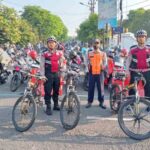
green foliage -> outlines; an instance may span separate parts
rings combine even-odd
[[[60,18],[60,17],[57,16],[52,14],[48,11],[38,6],[26,6],[22,15],[23,18],[25,19],[32,25],[33,29],[37,31],[39,36],[40,40],[46,40],[49,36],[53,35],[58,38],[57,39],[61,40],[65,40],[67,37],[67,29]]]
[[[52,35],[57,36],[58,40],[62,40],[62,41],[67,39],[67,35],[68,31],[66,27],[58,16],[52,14],[48,11],[37,6],[26,6],[22,15],[22,17],[18,15],[15,9],[7,7],[3,5],[0,5],[0,44],[8,41],[11,43],[18,43],[24,45],[28,43],[29,42],[33,43],[33,44],[38,42],[40,40],[44,41],[48,37]]]
[[[35,40],[35,35],[33,31],[32,33],[32,28],[27,22],[23,20],[18,16],[16,11],[14,9],[7,7],[3,5],[0,5],[0,26],[1,24],[0,28],[1,32],[0,37],[0,43],[4,43],[8,41],[11,43],[16,43],[25,44],[30,41],[30,42],[34,42]]]
[[[128,19],[126,20],[124,20],[123,25],[124,27],[128,28],[130,32],[136,33],[137,30],[141,29],[145,29],[148,33],[150,36],[150,27],[149,29],[150,23],[150,9],[148,10],[146,10],[142,8],[139,9],[130,11],[128,17]]]
[[[89,18],[82,23],[81,23],[78,32],[77,30],[78,38],[78,39],[84,42],[89,41],[95,38],[99,37],[98,22],[98,16],[97,14],[93,14],[89,16]]]
[[[15,10],[11,8],[5,7],[7,6],[0,5],[0,25],[1,23],[0,29],[2,30],[4,38],[3,36],[0,42],[3,42],[4,39],[8,39],[10,42],[14,43],[19,41],[20,39],[19,31],[17,27],[18,27],[17,25],[18,21],[18,17]]]
[[[20,35],[21,35],[20,41],[18,42],[22,45],[25,45],[29,42],[36,43],[38,40],[38,35],[36,29],[34,32],[32,28],[32,27],[26,20],[22,19],[21,20],[19,24],[19,29],[21,33]]]

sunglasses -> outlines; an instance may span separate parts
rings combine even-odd
[[[95,42],[95,44],[99,44],[99,42]]]

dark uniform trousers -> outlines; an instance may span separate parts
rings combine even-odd
[[[45,103],[46,105],[50,105],[51,103],[51,97],[52,97],[54,102],[54,106],[58,105],[59,88],[60,84],[60,79],[58,73],[46,73],[45,76],[46,76],[48,80],[46,81],[44,85],[45,95],[44,100],[45,98]],[[52,91],[53,89],[53,93],[52,95]]]
[[[142,73],[146,81],[146,84],[144,88],[145,94],[146,97],[150,97],[150,71],[146,71],[148,72],[144,72]],[[134,83],[135,76],[136,77],[140,76],[136,73],[137,72],[132,71],[130,73],[131,79],[130,80],[130,84]],[[129,91],[129,95],[135,95],[135,91],[136,90],[132,89]]]
[[[104,101],[104,98],[101,92],[101,84],[100,77],[101,79],[100,74],[96,75],[91,75],[93,74],[89,73],[89,81],[88,96],[88,102],[91,103],[92,103],[94,98],[95,84],[97,84],[98,98],[98,100],[102,105]]]

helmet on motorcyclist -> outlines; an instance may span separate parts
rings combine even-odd
[[[147,37],[147,32],[145,30],[141,29],[142,30],[138,30],[136,33],[136,37],[143,36]]]
[[[35,50],[31,50],[29,53],[29,56],[34,60],[36,60],[38,56],[37,52]]]
[[[72,59],[76,57],[77,56],[77,52],[73,50],[70,52],[70,58]]]
[[[109,49],[107,53],[107,56],[113,58],[114,58],[114,49]]]
[[[128,50],[124,48],[122,50],[121,48],[120,55],[123,57],[127,57],[128,55]]]

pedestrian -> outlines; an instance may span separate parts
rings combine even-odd
[[[41,74],[46,76],[47,80],[44,85],[45,95],[44,97],[46,106],[46,114],[48,115],[52,115],[51,104],[51,97],[53,98],[54,104],[53,110],[55,110],[59,111],[60,109],[58,102],[59,91],[60,81],[60,70],[62,69],[64,60],[63,53],[60,51],[58,51],[58,43],[55,37],[51,37],[47,39],[47,44],[48,50],[44,52],[41,56]],[[53,89],[53,94],[52,92]]]
[[[106,109],[106,106],[104,106],[104,100],[101,89],[101,83],[100,79],[102,71],[105,68],[104,63],[105,58],[104,54],[100,49],[100,41],[101,40],[97,39],[94,41],[93,50],[94,51],[90,51],[88,56],[89,58],[89,80],[88,97],[88,102],[86,106],[86,108],[90,108],[92,105],[94,97],[94,94],[95,84],[97,84],[98,97],[99,105],[101,108]]]
[[[88,50],[88,43],[85,43],[81,50],[82,55],[83,59],[83,62],[86,63],[87,56]]]

